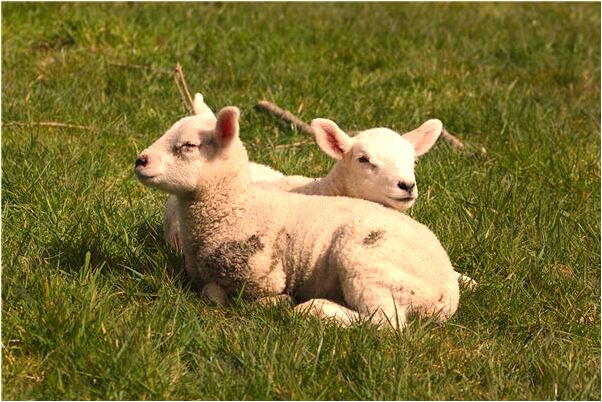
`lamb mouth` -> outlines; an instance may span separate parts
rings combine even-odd
[[[402,202],[410,202],[415,200],[417,198],[413,197],[403,197],[399,198],[391,197],[387,197],[395,201]]]
[[[136,171],[136,174],[139,180],[142,181],[148,181],[158,176],[159,175],[147,175]]]

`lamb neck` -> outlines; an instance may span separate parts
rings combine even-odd
[[[249,178],[244,175],[235,175],[227,178],[214,180],[204,186],[203,190],[186,196],[178,196],[178,216],[181,226],[184,245],[196,249],[211,245],[214,234],[222,232],[224,227],[233,225],[245,214],[248,195]]]
[[[347,196],[346,175],[344,169],[341,165],[341,162],[337,162],[326,176],[315,180],[297,189],[292,191],[305,194],[323,195],[326,196]]]

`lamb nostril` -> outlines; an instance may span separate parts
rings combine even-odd
[[[410,192],[414,189],[415,185],[415,183],[408,183],[400,181],[396,184],[399,188],[408,192]]]
[[[135,164],[136,167],[141,166],[145,167],[148,163],[148,157],[145,155],[141,155],[143,156],[140,156],[136,159]]]

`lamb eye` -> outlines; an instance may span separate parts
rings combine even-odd
[[[366,156],[362,156],[358,158],[358,161],[361,163],[368,163],[370,162],[368,158]]]
[[[186,151],[190,151],[195,148],[197,148],[201,145],[198,144],[195,144],[191,142],[187,142],[181,146],[181,150],[182,149]]]

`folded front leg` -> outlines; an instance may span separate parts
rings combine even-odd
[[[314,315],[322,319],[331,320],[343,326],[348,326],[355,322],[359,322],[359,317],[358,313],[335,302],[325,299],[311,299],[294,307],[295,311]]]
[[[215,283],[209,283],[204,285],[201,291],[201,296],[206,300],[217,305],[225,305],[227,302],[227,295],[225,291],[222,287]]]

